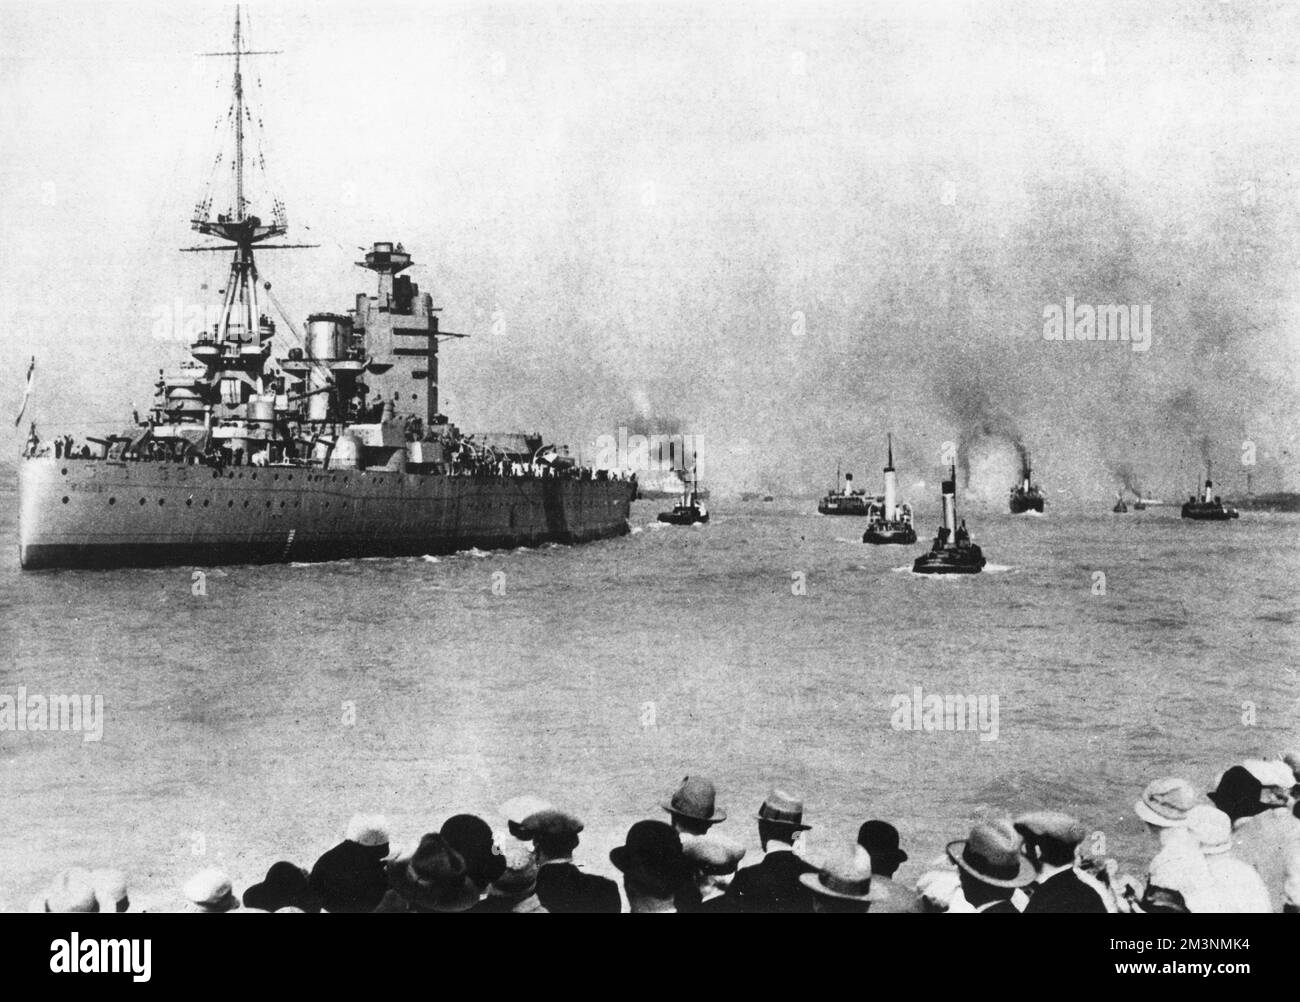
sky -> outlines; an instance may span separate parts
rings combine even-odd
[[[248,4],[252,46],[282,52],[251,61],[245,82],[264,129],[265,187],[287,203],[291,240],[318,248],[263,253],[258,265],[292,316],[345,308],[373,283],[354,263],[373,240],[402,241],[418,263],[410,274],[443,308],[442,327],[471,336],[442,347],[443,408],[464,430],[525,430],[576,443],[628,429],[695,435],[706,481],[719,490],[818,491],[833,482],[837,462],[873,486],[891,431],[902,484],[937,481],[944,443],[955,443],[968,492],[1002,497],[1014,476],[1018,443],[1050,497],[1109,498],[1123,481],[1167,498],[1187,494],[1209,460],[1224,491],[1300,488],[1300,345],[1299,8],[1287,2],[990,3],[750,3]],[[28,358],[38,359],[28,418],[45,434],[115,430],[151,401],[155,373],[186,358],[183,341],[159,333],[157,318],[210,302],[224,283],[224,256],[178,252],[204,241],[189,229],[190,210],[208,185],[229,98],[229,61],[196,54],[230,48],[233,6],[189,3],[16,3],[0,3],[0,412],[17,415]],[[1151,344],[1044,340],[1045,311],[1068,304],[1150,306]],[[22,441],[8,420],[0,449],[14,456]]]

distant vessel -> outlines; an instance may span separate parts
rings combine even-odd
[[[868,498],[864,490],[854,490],[852,473],[845,473],[843,477],[844,483],[843,491],[840,487],[840,471],[837,463],[837,473],[836,488],[821,499],[818,505],[818,512],[824,515],[844,515],[865,516],[869,514],[870,502],[877,498]]]
[[[661,512],[658,516],[658,521],[669,524],[682,526],[707,523],[709,519],[709,513],[706,507],[700,503],[696,484],[693,479],[681,499],[670,512]]]
[[[1117,492],[1117,500],[1112,510],[1113,513],[1127,513],[1129,509],[1123,498],[1122,492]]]
[[[955,496],[956,488],[955,468],[950,466],[950,475],[942,484],[943,520],[930,550],[916,559],[913,565],[913,572],[920,574],[972,574],[981,572],[986,563],[980,547],[972,542],[963,520],[957,521]]]
[[[1011,489],[1009,501],[1011,514],[1016,514],[1032,511],[1043,513],[1045,504],[1045,498],[1038,486],[1032,483],[1032,473],[1027,452],[1022,459],[1022,482]]]
[[[414,555],[601,539],[625,534],[637,478],[578,466],[538,434],[464,435],[438,408],[438,341],[456,335],[441,330],[432,298],[403,273],[414,262],[400,243],[375,242],[360,264],[378,281],[376,295],[358,294],[349,312],[311,314],[300,333],[258,271],[253,251],[299,247],[264,241],[288,232],[284,203],[268,199],[269,220],[253,214],[244,176],[263,159],[245,156],[246,130],[261,119],[250,111],[242,80],[242,60],[259,54],[246,48],[237,9],[232,51],[212,54],[234,57],[233,90],[228,118],[235,152],[219,152],[215,166],[229,165],[232,192],[206,191],[190,219],[193,230],[221,242],[187,250],[230,252],[231,261],[218,320],[195,331],[190,361],[157,382],[158,399],[149,416],[122,431],[76,450],[69,435],[43,444],[32,427],[19,469],[19,559],[23,569],[307,561],[357,557]],[[270,306],[280,313],[282,327],[267,315]]]
[[[1143,511],[1147,509],[1148,503],[1145,499],[1138,497],[1135,501],[1133,507],[1135,511]]]
[[[888,456],[887,465],[884,469],[885,491],[882,502],[874,502],[869,506],[868,525],[863,537],[863,542],[874,544],[914,544],[917,539],[910,505],[897,503],[896,475],[892,455],[892,434],[888,438]]]
[[[1213,494],[1213,485],[1207,469],[1207,478],[1205,482],[1203,495],[1199,498],[1193,494],[1181,507],[1181,517],[1185,519],[1212,521],[1222,521],[1239,518],[1237,509],[1226,507],[1222,502],[1220,497]]]

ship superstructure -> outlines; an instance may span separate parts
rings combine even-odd
[[[156,402],[145,420],[94,443],[96,454],[40,445],[33,429],[20,469],[20,560],[24,568],[245,562],[447,552],[458,549],[585,541],[624,533],[637,481],[628,472],[580,468],[539,434],[465,435],[439,411],[438,343],[461,335],[441,331],[432,298],[404,273],[414,262],[401,243],[375,242],[359,264],[375,276],[377,292],[357,295],[350,310],[312,313],[299,330],[258,271],[254,250],[301,247],[269,241],[289,231],[283,201],[271,199],[266,220],[257,214],[246,190],[246,130],[255,119],[246,108],[242,61],[262,53],[246,48],[238,10],[231,52],[234,69],[230,119],[233,142],[228,200],[214,215],[211,189],[195,206],[191,228],[221,242],[185,250],[229,252],[231,262],[217,321],[189,345],[191,359],[158,377]]]

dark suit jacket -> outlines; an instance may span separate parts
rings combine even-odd
[[[817,870],[787,849],[768,853],[758,864],[741,869],[732,882],[727,896],[734,898],[742,913],[812,913],[813,892],[799,881],[799,875]]]
[[[1050,877],[1036,888],[1024,910],[1025,913],[1105,913],[1107,910],[1101,896],[1071,869],[1066,869]]]
[[[607,878],[584,873],[570,861],[543,864],[538,871],[536,894],[541,906],[548,912],[619,913],[623,908],[617,883]]]

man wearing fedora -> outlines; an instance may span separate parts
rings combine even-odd
[[[1088,835],[1086,827],[1072,817],[1061,812],[1044,810],[1024,814],[1015,820],[1014,827],[1024,840],[1025,853],[1037,873],[1029,900],[1024,909],[1024,913],[1105,913],[1109,911],[1097,890],[1079,876],[1075,868],[1077,848]]]
[[[742,912],[769,913],[809,913],[813,911],[812,893],[801,879],[804,874],[815,873],[816,869],[796,854],[795,847],[803,832],[810,830],[811,826],[803,824],[803,801],[779,789],[774,789],[767,796],[756,815],[759,837],[764,854],[760,861],[738,872],[730,890]]]
[[[479,902],[480,890],[470,877],[465,861],[440,834],[431,833],[423,836],[414,853],[408,858],[397,858],[388,867],[390,888],[374,911],[382,913],[447,913],[467,911]]]
[[[579,834],[583,829],[583,823],[573,816],[554,808],[547,808],[536,812],[518,823],[510,822],[510,833],[518,840],[533,843],[537,861],[536,896],[546,912],[619,913],[622,907],[618,886],[613,880],[596,875],[583,873],[573,861],[573,854],[579,844]]]
[[[858,834],[857,845],[867,852],[871,861],[872,877],[876,895],[871,909],[873,913],[918,913],[924,910],[924,905],[919,894],[893,879],[898,867],[908,859],[908,854],[900,849],[899,833],[893,825],[881,820],[869,820],[862,825]]]
[[[972,829],[968,838],[948,843],[947,851],[948,858],[957,866],[963,895],[977,913],[1019,913],[1011,899],[1017,889],[1027,886],[1034,880],[1033,867],[1022,853],[1023,841],[1009,818],[978,823]]]
[[[710,828],[726,819],[726,813],[716,807],[716,793],[714,785],[708,778],[688,775],[670,799],[661,802],[661,807],[671,815],[671,825],[683,836],[701,836],[707,834]]]
[[[829,862],[818,870],[800,875],[800,881],[812,894],[812,910],[818,913],[862,913],[871,910],[872,903],[880,901],[882,896],[878,888],[873,887],[873,865],[869,852],[856,844],[851,851]]]
[[[624,845],[611,850],[609,857],[614,866],[623,874],[625,891],[632,913],[673,913],[677,911],[677,897],[691,880],[691,867],[683,850],[680,836],[672,827],[660,821],[646,820],[633,824],[627,834]]]

